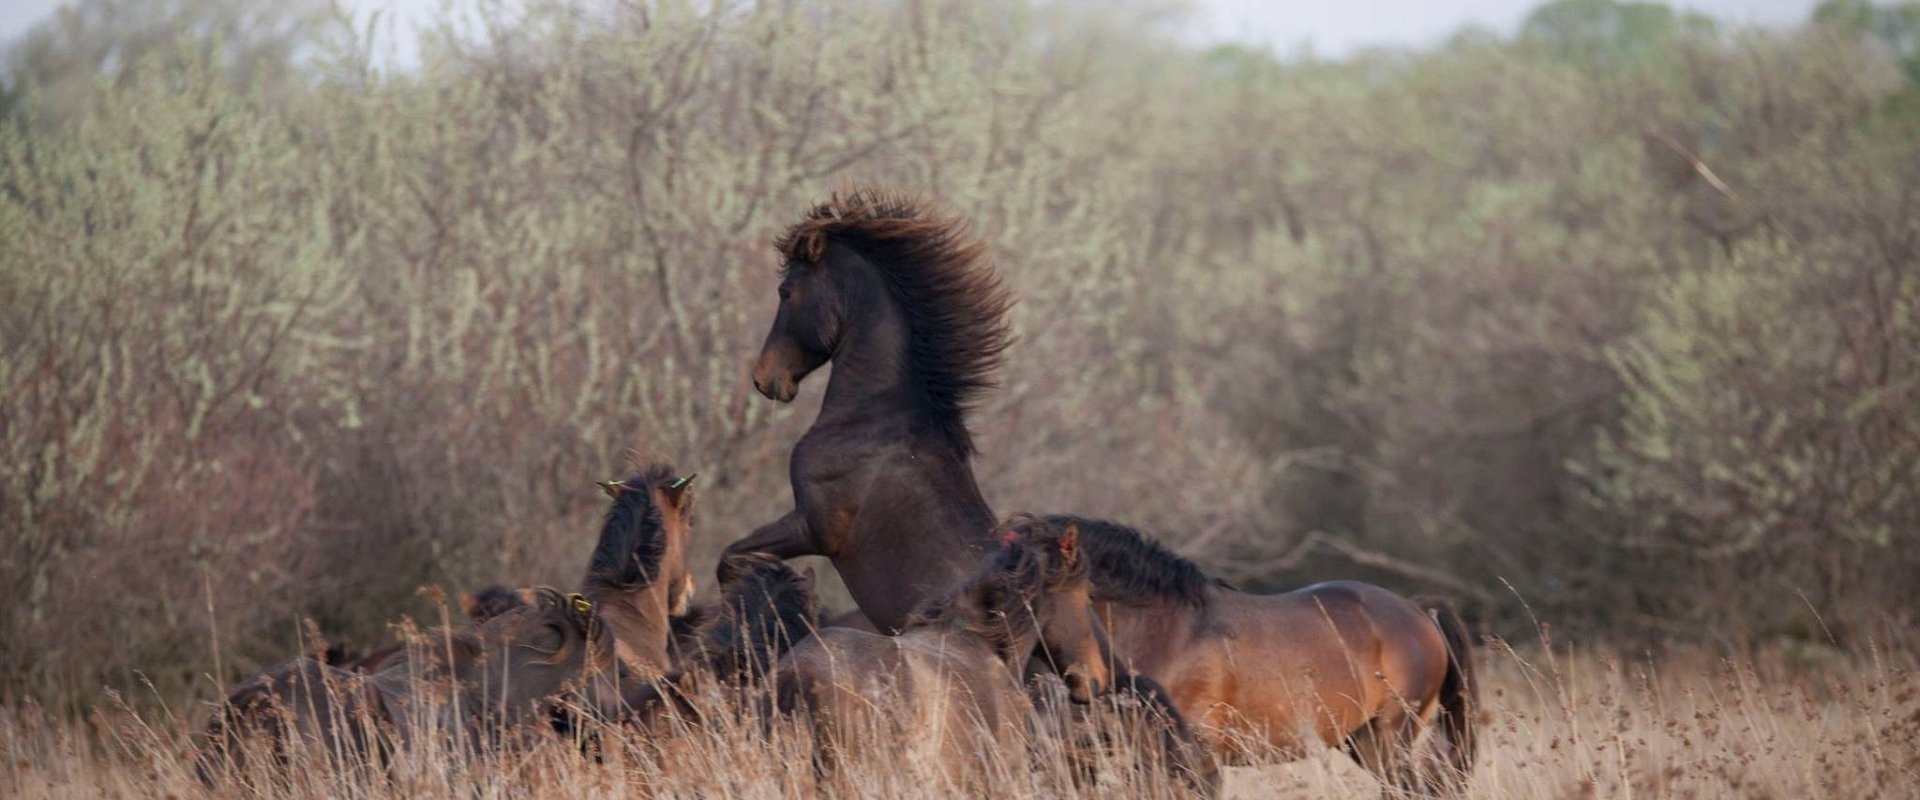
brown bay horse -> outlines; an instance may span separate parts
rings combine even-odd
[[[542,588],[529,591],[532,602],[468,627],[419,637],[374,675],[353,673],[305,657],[284,662],[235,687],[207,728],[199,768],[204,781],[244,766],[248,753],[264,751],[284,764],[301,752],[342,769],[378,768],[388,750],[434,736],[459,749],[477,752],[507,733],[541,729],[563,697],[570,694],[611,715],[619,710],[619,700],[610,632],[584,597]]]
[[[760,551],[784,558],[819,554],[830,558],[859,607],[879,631],[899,630],[913,610],[958,586],[993,549],[989,533],[996,520],[976,484],[970,462],[975,450],[964,414],[985,388],[1010,339],[1004,316],[1011,302],[983,257],[984,246],[967,236],[964,225],[908,199],[871,189],[837,197],[813,209],[775,242],[783,264],[777,313],[752,373],[756,388],[771,400],[790,402],[804,377],[830,360],[834,365],[819,416],[791,453],[790,471],[795,509],[727,547],[727,554]]]
[[[582,591],[610,627],[620,661],[629,677],[644,681],[663,676],[672,670],[669,646],[673,617],[688,608],[692,593],[692,579],[685,566],[693,515],[693,476],[677,477],[669,464],[653,464],[623,480],[602,482],[601,487],[613,499],[583,580]]]
[[[1466,627],[1444,600],[1413,601],[1379,587],[1349,580],[1321,583],[1283,594],[1257,595],[1232,590],[1138,532],[1113,522],[1058,515],[1014,518],[1011,528],[1045,536],[1044,531],[1078,530],[1093,574],[1094,608],[1109,639],[1113,657],[1127,669],[1155,677],[1168,690],[1201,739],[1223,755],[1240,756],[1269,747],[1294,755],[1310,744],[1341,746],[1365,767],[1396,788],[1426,792],[1455,789],[1471,768],[1474,755],[1472,664]],[[1438,724],[1438,758],[1416,752],[1415,737]]]

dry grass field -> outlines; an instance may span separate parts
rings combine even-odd
[[[1571,647],[1517,652],[1496,646],[1479,652],[1485,668],[1481,750],[1468,798],[1896,798],[1920,796],[1920,681],[1913,651],[1771,653],[1737,660],[1685,652],[1652,659]],[[634,734],[610,736],[599,760],[584,758],[571,742],[542,735],[476,761],[432,746],[398,754],[388,769],[341,774],[314,757],[297,757],[284,783],[255,770],[212,792],[219,797],[475,798],[480,797],[639,797],[774,798],[808,794],[816,788],[803,738],[784,726],[763,737],[753,726],[717,725],[697,732],[650,741]],[[104,710],[77,724],[27,706],[0,718],[0,746],[8,755],[0,795],[15,798],[132,798],[197,796],[205,792],[193,771],[191,735],[208,714],[204,708],[136,712]],[[1122,746],[1101,753],[1095,782],[1077,782],[1061,748],[1042,748],[1035,769],[996,769],[988,787],[954,786],[916,764],[874,752],[839,777],[838,796],[1155,797],[1187,795],[1186,787],[1151,766],[1136,767],[1145,751]],[[1288,763],[1225,769],[1224,797],[1372,797],[1380,786],[1338,752],[1321,751]]]

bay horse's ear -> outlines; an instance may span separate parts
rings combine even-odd
[[[611,480],[609,481],[597,481],[596,484],[611,498],[617,500],[627,488],[622,480]]]
[[[682,580],[676,588],[677,592],[670,592],[669,603],[669,616],[684,616],[691,610],[692,600],[697,588],[695,580],[690,573],[683,576]]]
[[[663,486],[663,490],[669,503],[677,509],[684,509],[687,501],[690,497],[692,484],[697,477],[697,473],[692,473],[685,477],[673,479]]]
[[[1077,523],[1069,523],[1057,542],[1058,550],[1065,559],[1070,562],[1077,556],[1077,542],[1079,533]]]
[[[462,591],[459,596],[461,607],[469,619],[477,617],[479,612],[478,595],[472,592]]]

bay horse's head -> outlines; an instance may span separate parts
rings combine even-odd
[[[1102,631],[1093,613],[1088,571],[1078,546],[1078,528],[1051,529],[1042,521],[1022,514],[1000,527],[1003,546],[987,559],[980,572],[948,596],[919,608],[908,622],[909,627],[941,625],[952,626],[981,636],[991,643],[1008,668],[1018,672],[1036,655],[1065,681],[1072,701],[1085,704],[1110,690],[1114,683]]]
[[[1021,514],[1011,518],[999,528],[1002,548],[993,561],[1022,567],[1011,567],[1037,572],[1039,587],[1029,605],[1040,636],[1040,654],[1065,681],[1072,701],[1086,704],[1113,686],[1112,668],[1105,654],[1104,637],[1093,611],[1088,566],[1079,546],[1079,530],[1073,523],[1057,526],[1037,517]]]

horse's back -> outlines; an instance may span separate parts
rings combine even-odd
[[[913,692],[921,704],[933,697],[941,697],[943,713],[981,722],[991,728],[1004,726],[1016,720],[1024,724],[1031,704],[1027,696],[1012,679],[1004,664],[987,652],[970,652],[949,647],[948,637],[910,632],[897,638],[905,661],[906,689]]]
[[[1292,629],[1322,631],[1337,638],[1341,649],[1348,651],[1349,658],[1362,658],[1369,653],[1377,653],[1382,666],[1400,667],[1388,672],[1411,676],[1431,676],[1435,682],[1446,668],[1446,641],[1436,621],[1413,600],[1385,588],[1360,581],[1340,580],[1313,584],[1295,591],[1262,597]]]
[[[900,662],[898,650],[888,637],[850,628],[824,628],[797,644],[782,657],[775,670],[777,700],[783,713],[804,712],[819,717],[844,717],[868,707],[868,700],[881,691],[880,678],[898,672]]]
[[[1331,581],[1280,594],[1256,595],[1233,591],[1214,592],[1209,612],[1212,622],[1212,663],[1198,676],[1216,676],[1219,687],[1202,693],[1229,698],[1225,703],[1258,727],[1277,745],[1296,746],[1309,736],[1334,743],[1387,707],[1412,702],[1416,707],[1436,693],[1446,673],[1448,649],[1437,625],[1413,602],[1386,589],[1357,581]],[[1191,693],[1172,686],[1184,711],[1207,713],[1181,695]]]
[[[829,693],[858,697],[867,703],[883,702],[889,707],[904,710],[924,706],[931,693],[951,691],[970,712],[981,711],[993,714],[1003,712],[1006,696],[1021,696],[1005,677],[1003,664],[989,660],[972,659],[939,641],[924,641],[912,631],[895,638],[850,628],[828,627],[799,643],[783,658],[779,671],[814,696]]]
[[[976,733],[997,740],[1026,720],[1025,698],[997,660],[976,658],[911,631],[896,638],[845,628],[825,628],[787,653],[776,673],[776,698],[783,712],[800,714],[814,726],[815,734],[834,752],[883,752],[895,743],[961,770],[982,746]]]
[[[382,711],[367,684],[369,678],[304,657],[277,664],[233,688],[224,704],[208,724],[206,735],[211,752],[203,754],[198,767],[203,780],[211,780],[213,773],[243,763],[247,740],[260,738],[274,758],[285,758],[297,739],[320,752],[332,754],[348,751],[368,752],[373,743],[375,716]]]
[[[230,694],[223,715],[224,721],[257,725],[267,722],[267,715],[285,713],[297,720],[325,721],[366,710],[366,690],[363,676],[323,664],[307,657],[277,664],[238,686]]]

